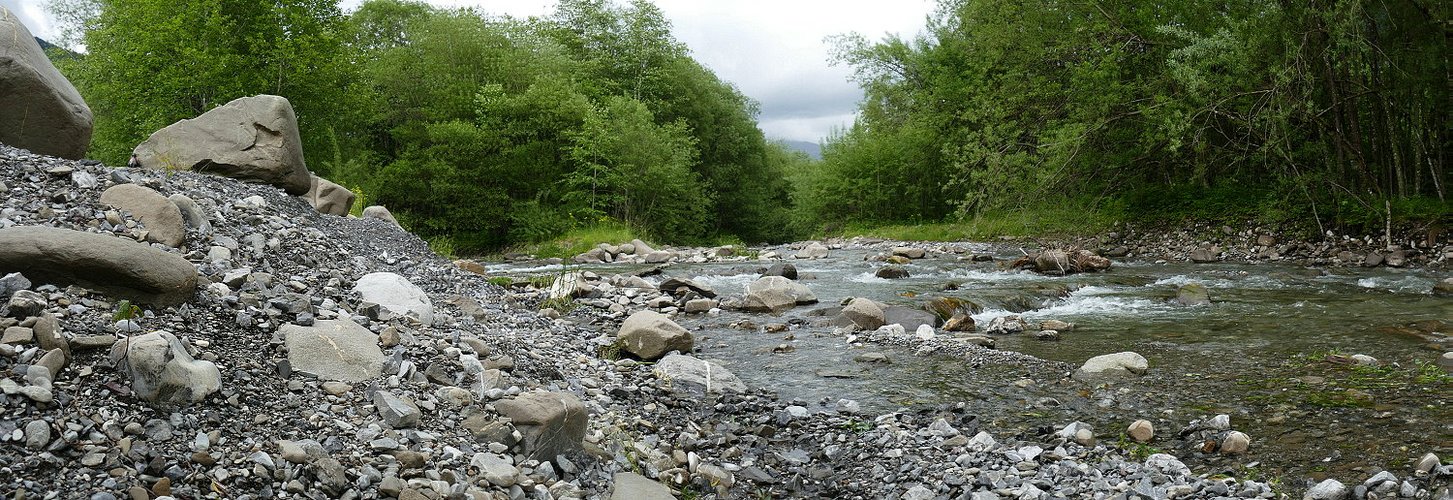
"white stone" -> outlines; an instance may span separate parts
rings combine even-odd
[[[411,316],[424,325],[432,325],[434,318],[432,303],[425,292],[402,276],[387,272],[375,272],[363,276],[356,283],[353,290],[358,293],[363,301],[377,304],[400,316]]]

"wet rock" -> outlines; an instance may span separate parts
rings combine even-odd
[[[672,351],[687,353],[691,352],[694,340],[689,332],[664,315],[653,311],[642,310],[632,315],[623,322],[617,334],[617,338],[625,351],[646,360],[658,359]]]
[[[804,285],[780,276],[767,276],[759,279],[750,284],[743,300],[743,309],[752,312],[764,312],[779,313],[798,305],[816,303],[818,298]]]
[[[409,428],[417,425],[422,415],[418,406],[413,402],[399,397],[388,391],[380,390],[374,393],[372,400],[377,411],[386,424],[395,429]]]
[[[656,364],[655,369],[660,378],[670,383],[671,387],[677,392],[697,394],[703,393],[746,392],[747,388],[743,382],[729,371],[717,363],[686,355],[672,354],[663,358]]]
[[[797,252],[793,257],[797,259],[821,259],[829,256],[829,249],[820,243],[816,242],[812,242],[802,249]]]
[[[178,206],[161,194],[149,188],[133,184],[119,184],[109,188],[103,192],[100,201],[108,206],[129,212],[146,227],[146,240],[178,248],[184,243],[186,235],[184,220]]]
[[[617,472],[613,477],[613,485],[610,500],[674,500],[674,496],[668,487],[658,482],[632,472]]]
[[[356,383],[379,375],[385,361],[385,357],[378,345],[378,337],[368,330],[346,318],[335,320],[318,320],[313,326],[285,325],[279,329],[288,349],[288,359],[293,369],[314,375],[321,379]]]
[[[1137,420],[1130,425],[1127,430],[1127,435],[1137,442],[1144,443],[1151,441],[1154,437],[1154,426],[1150,421],[1143,420]]]
[[[690,279],[675,277],[671,277],[663,281],[658,287],[661,292],[673,295],[679,296],[683,295],[687,292],[694,292],[703,297],[710,298],[715,298],[717,295],[714,290],[710,287]]]
[[[891,362],[889,358],[886,354],[879,352],[870,352],[861,354],[854,357],[854,361],[866,363],[889,363]]]
[[[944,330],[952,332],[971,332],[975,330],[976,326],[975,322],[971,316],[960,313],[953,316],[946,321],[943,326]]]
[[[387,272],[377,272],[364,275],[356,283],[353,290],[358,293],[363,301],[378,305],[395,315],[412,317],[425,325],[431,325],[434,320],[434,309],[431,301],[424,291],[399,274]]]
[[[584,405],[574,394],[555,392],[533,391],[496,404],[498,411],[510,419],[523,436],[524,452],[529,459],[545,461],[555,461],[557,456],[573,453],[580,450],[588,422],[588,414]]]
[[[210,361],[196,360],[190,355],[179,339],[169,332],[159,331],[130,338],[124,345],[124,365],[132,381],[131,387],[138,397],[153,403],[194,403],[202,400],[221,387],[220,373],[216,365]]]
[[[1180,286],[1177,292],[1176,303],[1185,306],[1192,306],[1209,305],[1211,302],[1207,288],[1203,285],[1195,283],[1191,283]]]
[[[1089,359],[1078,369],[1074,372],[1073,379],[1095,383],[1105,381],[1125,378],[1146,373],[1148,369],[1148,361],[1138,353],[1126,352],[1097,356]]]
[[[1021,333],[1029,329],[1027,322],[1017,315],[1007,315],[993,318],[985,329],[985,333],[997,335],[1005,335]]]
[[[885,324],[884,312],[877,302],[864,298],[854,298],[842,310],[842,314],[850,320],[859,328],[865,330],[875,330]]]
[[[293,195],[304,195],[311,188],[311,178],[303,158],[302,145],[293,108],[286,98],[268,95],[239,98],[206,112],[195,118],[182,120],[154,133],[133,151],[142,168],[165,170],[189,169],[200,172],[274,185]]]
[[[890,254],[905,257],[911,259],[921,259],[926,256],[926,252],[923,248],[909,247],[893,247]]]
[[[796,267],[790,263],[776,263],[767,269],[763,276],[777,276],[792,280],[796,280],[798,277],[798,272]]]
[[[1053,319],[1049,320],[1046,320],[1040,323],[1040,328],[1045,330],[1069,331],[1075,329],[1075,324]]]
[[[1203,247],[1192,250],[1189,255],[1189,259],[1194,263],[1213,263],[1219,261],[1218,252],[1210,248]]]
[[[875,275],[876,277],[886,279],[895,279],[908,278],[910,275],[906,269],[896,266],[885,266],[876,270]]]
[[[715,299],[694,299],[689,301],[685,304],[684,311],[689,314],[706,313],[717,307],[718,303]]]
[[[915,331],[924,326],[935,328],[941,324],[941,320],[934,314],[921,309],[898,306],[888,306],[883,308],[883,323],[888,324],[894,324],[901,325],[905,330]]]
[[[77,159],[84,157],[90,144],[93,114],[79,92],[55,67],[20,18],[0,8],[6,15],[0,15],[0,90],[0,106],[5,112],[0,114],[0,142],[42,154]]]
[[[49,227],[17,227],[0,230],[0,272],[19,272],[35,282],[59,285],[76,285],[105,292],[113,296],[147,304],[176,305],[191,299],[197,287],[197,269],[181,256],[138,243],[111,236]]]

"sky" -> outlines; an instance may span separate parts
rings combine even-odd
[[[672,23],[675,37],[690,48],[693,56],[725,80],[733,83],[745,94],[761,104],[760,125],[769,138],[820,143],[833,129],[850,125],[862,92],[849,79],[851,68],[830,65],[828,36],[858,31],[874,41],[890,33],[908,37],[920,31],[935,4],[934,0],[653,0]],[[474,6],[487,13],[519,17],[544,15],[554,11],[554,0],[426,0],[433,5],[445,7]],[[44,0],[0,0],[0,5],[15,12],[38,37],[53,37],[54,25],[44,7]],[[345,11],[356,7],[362,0],[344,0]]]

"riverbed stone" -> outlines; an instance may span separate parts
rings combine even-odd
[[[1134,422],[1127,428],[1127,435],[1137,442],[1146,443],[1154,438],[1154,426],[1150,421],[1142,419]]]
[[[1243,433],[1238,431],[1230,431],[1223,439],[1219,448],[1221,453],[1231,455],[1244,454],[1248,451],[1250,444],[1250,437]]]
[[[748,391],[746,385],[736,376],[721,365],[711,361],[699,359],[692,356],[680,354],[670,354],[663,358],[656,364],[655,369],[658,377],[670,383],[672,390],[681,393],[691,394],[735,392],[739,393]]]
[[[1304,500],[1342,500],[1348,497],[1349,491],[1347,487],[1339,481],[1329,478],[1315,485],[1306,492],[1303,497]]]
[[[926,252],[923,248],[913,247],[893,247],[890,254],[905,257],[911,259],[921,259],[926,256]]]
[[[693,292],[703,297],[710,298],[714,298],[718,295],[711,287],[687,278],[675,277],[670,277],[665,280],[657,287],[660,292],[678,296],[683,295],[688,292]]]
[[[1005,335],[1021,333],[1029,329],[1028,323],[1020,316],[1016,315],[1006,315],[991,319],[988,325],[985,329],[985,333],[999,335]]]
[[[119,184],[106,189],[100,197],[101,202],[111,207],[129,212],[146,227],[146,240],[163,244],[172,247],[180,247],[186,239],[185,222],[179,208],[171,200],[152,189],[135,184]]]
[[[93,128],[93,114],[81,94],[57,69],[20,18],[0,7],[0,111],[0,143],[27,149],[36,153],[71,159],[82,159],[88,150]]]
[[[320,213],[339,216],[347,216],[356,198],[354,193],[341,185],[315,175],[310,175],[310,190],[302,197]]]
[[[685,329],[666,316],[655,311],[643,310],[633,314],[623,322],[617,334],[617,339],[621,344],[623,350],[644,360],[656,360],[672,351],[690,353],[694,343],[693,336]]]
[[[386,207],[379,205],[374,205],[365,208],[362,212],[362,218],[380,220],[387,222],[395,226],[402,226]]]
[[[875,330],[884,325],[884,312],[878,302],[865,298],[854,298],[842,309],[842,314],[850,320],[859,328],[865,330]]]
[[[800,259],[820,259],[828,257],[830,252],[829,248],[817,242],[812,242],[795,254],[793,258]]]
[[[817,299],[807,286],[780,276],[768,276],[760,278],[749,285],[747,292],[743,300],[743,309],[752,312],[762,312],[779,313],[798,305],[816,303]]]
[[[112,236],[50,227],[16,227],[0,230],[0,274],[18,272],[36,283],[60,285],[76,285],[104,292],[118,298],[162,306],[179,304],[192,299],[197,287],[197,269],[182,256],[133,241]]]
[[[423,290],[402,276],[391,272],[376,272],[367,274],[360,278],[353,288],[363,301],[376,304],[396,315],[412,317],[424,325],[431,325],[434,320],[434,309],[432,303]]]
[[[163,330],[129,338],[125,345],[125,366],[131,380],[131,387],[139,398],[154,403],[196,403],[221,388],[220,370],[213,362],[193,358],[175,335]]]
[[[311,188],[311,178],[303,157],[302,143],[294,110],[286,98],[273,95],[260,95],[236,99],[191,119],[184,119],[155,132],[132,152],[142,168],[166,170],[188,170],[274,185],[293,195],[304,195]]]
[[[1191,251],[1188,258],[1194,263],[1213,263],[1219,261],[1218,254],[1213,248],[1201,247]]]
[[[1211,302],[1208,289],[1204,285],[1196,283],[1190,283],[1178,287],[1175,302],[1183,306],[1198,306],[1211,304]]]
[[[1130,351],[1098,356],[1089,359],[1078,369],[1072,374],[1074,379],[1089,382],[1096,382],[1120,379],[1143,374],[1148,370],[1148,362],[1143,356],[1137,353]]]
[[[1438,366],[1442,367],[1446,371],[1453,371],[1453,351],[1442,353],[1437,362]]]
[[[288,324],[279,329],[288,349],[288,358],[293,369],[316,376],[321,379],[356,383],[379,375],[386,359],[378,344],[378,337],[370,331],[347,318],[335,320],[318,320],[311,326]]]
[[[523,437],[524,452],[529,459],[554,462],[560,456],[580,451],[588,422],[588,414],[584,403],[573,394],[560,392],[532,391],[495,404],[501,414],[511,419]]]
[[[884,266],[876,270],[874,274],[877,278],[888,279],[900,279],[910,277],[910,274],[908,270],[902,267],[896,266]]]
[[[610,500],[675,500],[670,488],[658,482],[632,472],[617,472],[613,477],[613,485]]]
[[[397,429],[408,428],[417,425],[422,415],[418,405],[414,402],[395,395],[388,391],[380,390],[374,393],[372,400],[378,413],[385,423],[392,428]]]
[[[763,276],[778,276],[793,280],[798,279],[798,272],[796,266],[790,263],[780,262],[772,265],[764,272]],[[1453,281],[1450,281],[1450,286],[1453,286]]]
[[[931,312],[916,308],[890,305],[883,308],[883,323],[888,324],[898,324],[908,331],[915,331],[925,325],[936,329],[943,321]]]

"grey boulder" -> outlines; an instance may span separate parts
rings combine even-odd
[[[884,312],[882,308],[877,302],[864,298],[854,298],[842,309],[842,314],[853,322],[858,328],[870,331],[875,330],[885,324]]]
[[[355,284],[353,290],[358,293],[363,301],[376,304],[394,315],[411,317],[426,325],[432,325],[434,309],[430,300],[423,290],[402,276],[387,272],[375,272],[363,276]]]
[[[386,359],[378,345],[378,337],[371,332],[347,318],[336,320],[319,320],[312,326],[303,326],[292,324],[282,326],[279,331],[288,349],[288,359],[293,369],[314,375],[321,379],[349,382],[359,382],[379,375]]]
[[[574,394],[542,391],[532,391],[520,395],[513,399],[499,402],[495,404],[500,413],[511,419],[514,426],[523,436],[524,451],[528,459],[554,461],[556,457],[581,450],[589,417],[585,405]]]
[[[386,424],[395,429],[412,427],[418,424],[422,414],[418,406],[413,402],[399,397],[387,391],[381,390],[375,392],[372,399],[377,411]]]
[[[119,184],[106,189],[99,198],[101,202],[114,208],[129,212],[145,226],[147,236],[145,240],[159,243],[176,248],[181,246],[185,239],[185,222],[178,205],[159,193],[149,188],[134,184]]]
[[[796,305],[816,303],[817,299],[807,286],[781,276],[767,276],[759,279],[750,284],[743,300],[743,309],[752,312],[766,312],[777,313],[790,309]]]
[[[301,140],[294,111],[287,98],[270,95],[260,95],[237,99],[192,119],[184,119],[154,133],[133,151],[142,168],[173,170],[191,170],[277,186],[294,195],[306,194],[311,186],[311,178],[304,161]]]
[[[747,392],[747,387],[739,378],[717,363],[681,354],[671,354],[661,359],[655,366],[655,371],[658,377],[669,382],[673,391],[692,394],[700,394],[738,392]]]
[[[374,205],[365,208],[362,212],[362,218],[367,219],[374,219],[386,221],[396,226],[401,226],[397,220],[385,206]]]
[[[124,365],[132,380],[131,388],[141,399],[154,403],[192,403],[200,401],[221,387],[220,372],[214,363],[203,360],[195,360],[188,352],[179,339],[169,332],[159,331],[129,338],[126,342],[115,344],[124,348]]]
[[[630,472],[617,472],[613,478],[613,485],[610,500],[674,500],[674,496],[669,487],[636,473]]]
[[[340,185],[323,178],[313,175],[311,179],[311,187],[304,197],[318,212],[331,215],[342,216],[348,215],[356,197],[352,191]]]
[[[0,111],[0,143],[27,149],[36,153],[70,159],[82,159],[87,152],[93,129],[93,114],[77,90],[54,66],[19,18],[7,10],[0,8]]]
[[[1090,382],[1098,382],[1130,377],[1143,374],[1148,370],[1148,361],[1138,353],[1128,351],[1098,356],[1089,359],[1078,369],[1073,374],[1074,379]]]
[[[196,291],[197,275],[195,267],[183,257],[136,242],[112,236],[49,227],[20,227],[0,230],[0,274],[18,272],[39,284],[76,285],[101,291],[118,298],[162,306],[175,305],[191,299]]]
[[[616,337],[625,351],[646,360],[658,359],[672,351],[690,353],[695,340],[688,331],[664,315],[653,311],[643,310],[629,316],[622,324]]]

